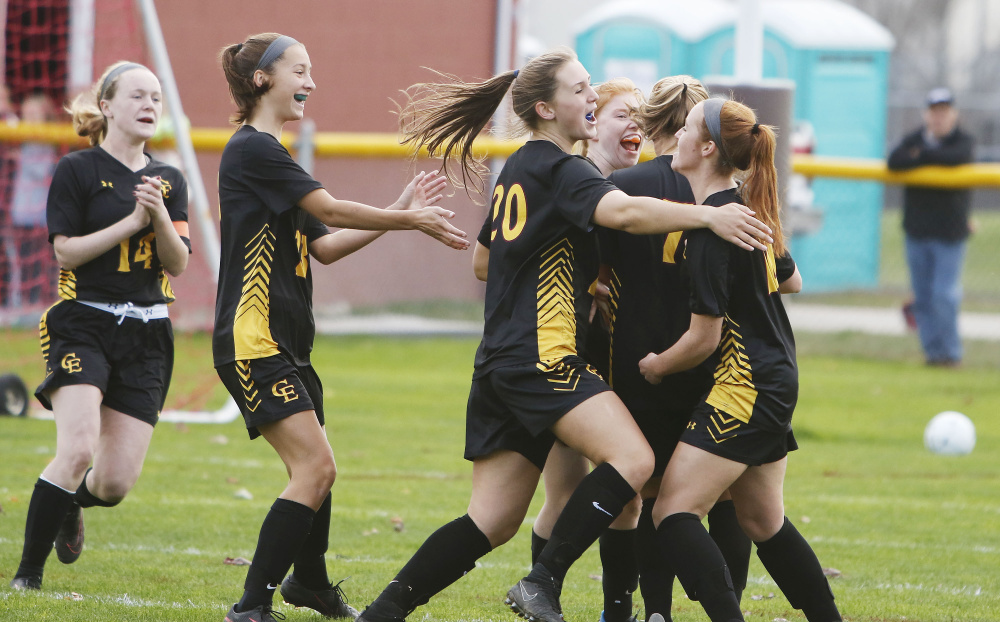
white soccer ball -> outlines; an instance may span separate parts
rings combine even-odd
[[[966,455],[972,452],[976,442],[975,426],[969,417],[961,413],[953,411],[945,411],[934,416],[925,428],[924,437],[925,447],[933,453],[945,455]]]

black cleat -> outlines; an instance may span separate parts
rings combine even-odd
[[[224,618],[224,622],[275,622],[278,620],[284,620],[285,616],[279,612],[274,611],[270,606],[262,605],[245,612],[235,612],[236,605],[233,605]]]
[[[292,573],[283,581],[280,588],[281,595],[286,603],[298,607],[310,608],[329,618],[337,618],[354,620],[359,616],[358,611],[348,604],[348,600],[340,586],[343,581],[320,590],[313,590],[300,583]]]
[[[520,581],[508,591],[504,602],[519,616],[526,619],[530,622],[563,622],[564,620],[559,599],[559,588],[556,584],[555,579],[544,583],[537,583],[526,578]]]
[[[406,612],[391,605],[387,607],[378,607],[383,611],[376,611],[371,607],[365,609],[358,617],[355,622],[405,622]]]
[[[81,506],[74,502],[66,516],[55,539],[54,547],[59,561],[65,564],[72,564],[80,557],[84,542],[84,524]]]
[[[40,590],[41,588],[42,581],[41,577],[29,576],[16,576],[10,583],[10,587],[16,590]]]

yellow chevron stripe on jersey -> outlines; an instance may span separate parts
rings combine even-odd
[[[768,293],[770,294],[778,292],[779,288],[779,284],[777,279],[775,259],[772,245],[768,244],[764,255],[765,257],[767,281],[768,285]]]
[[[164,270],[161,269],[159,277],[161,291],[166,299],[166,303],[170,304],[174,302],[176,298],[171,285],[169,279]]]
[[[683,231],[671,232],[666,236],[663,249],[662,263],[676,264],[675,257],[676,250],[684,233]]]
[[[71,270],[60,268],[58,287],[58,291],[60,298],[67,300],[75,300],[77,296],[76,291],[76,285],[77,281],[75,273]]]
[[[576,347],[576,329],[575,302],[573,292],[573,267],[575,259],[573,247],[567,238],[563,238],[542,254],[537,295],[537,339],[540,364],[550,365],[568,356],[577,354]]]
[[[708,404],[745,423],[749,422],[757,396],[757,391],[753,383],[751,366],[742,341],[742,335],[738,332],[739,326],[727,314],[724,318],[720,346],[720,362],[714,373],[715,384],[706,400]]]
[[[257,359],[278,354],[278,347],[270,332],[269,283],[274,250],[275,237],[270,231],[269,226],[265,225],[251,240],[246,246],[243,283],[240,300],[235,313],[233,329],[234,345],[235,359]]]

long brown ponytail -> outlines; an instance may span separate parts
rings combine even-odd
[[[777,187],[777,173],[774,163],[776,144],[775,130],[772,126],[759,124],[753,110],[743,104],[730,100],[723,103],[720,114],[720,126],[722,143],[719,153],[728,155],[729,163],[724,156],[718,159],[720,168],[731,172],[733,168],[748,172],[740,190],[741,198],[755,213],[756,217],[772,229],[774,256],[779,257],[786,253],[786,243],[781,229],[780,210]],[[706,125],[702,132],[705,139],[711,139]]]
[[[416,153],[425,147],[431,157],[443,157],[442,171],[456,187],[473,188],[478,194],[484,191],[484,174],[488,171],[480,159],[472,154],[473,142],[490,121],[509,90],[513,111],[517,119],[507,135],[516,136],[537,128],[539,119],[535,110],[536,102],[552,100],[557,86],[554,74],[566,63],[576,59],[575,53],[568,48],[558,48],[534,58],[518,71],[509,71],[482,82],[465,82],[453,75],[434,72],[449,81],[442,83],[418,83],[403,91],[407,101],[399,108],[399,126],[402,144],[411,145]],[[457,161],[460,166],[460,174],[456,175],[449,168],[450,161]]]

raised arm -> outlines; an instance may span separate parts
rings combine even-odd
[[[677,203],[646,197],[631,197],[619,190],[614,190],[604,195],[598,204],[593,217],[595,224],[636,234],[666,233],[699,228],[709,228],[720,237],[747,250],[759,249],[766,250],[766,244],[771,241],[769,227],[752,216],[754,212],[745,206],[733,203],[719,208]]]
[[[433,205],[442,198],[440,193],[445,181],[434,174],[419,173],[406,187],[400,197],[389,209],[382,209],[355,202],[336,199],[323,189],[314,190],[300,200],[299,206],[327,225],[341,228],[374,231],[401,230],[419,230],[450,247],[461,250],[469,247],[465,233],[449,223],[448,219],[454,218],[454,212]]]
[[[662,353],[650,353],[639,362],[640,373],[652,384],[659,384],[664,376],[694,368],[710,356],[717,348],[720,342],[723,318],[703,315],[692,314],[689,328],[676,343]]]

